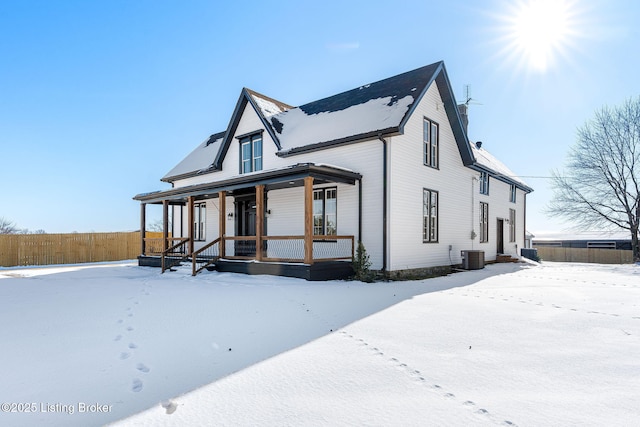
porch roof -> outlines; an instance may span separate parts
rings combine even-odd
[[[357,180],[361,179],[362,175],[356,172],[330,165],[310,163],[300,163],[286,167],[258,172],[254,172],[223,180],[175,188],[136,195],[133,199],[146,203],[153,204],[161,203],[166,200],[175,204],[183,204],[191,195],[197,199],[214,198],[221,191],[232,193],[236,191],[253,187],[257,185],[264,185],[267,190],[297,187],[303,185],[303,178],[312,176],[316,183],[342,183],[354,185]]]

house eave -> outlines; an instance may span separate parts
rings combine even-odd
[[[171,176],[161,178],[161,182],[173,183],[176,181],[180,180],[204,175],[215,172],[219,172],[220,170],[213,167],[213,164],[211,167],[202,170],[189,172],[187,173]]]
[[[323,150],[332,148],[366,141],[376,139],[380,136],[394,136],[402,134],[397,126],[384,129],[351,136],[334,140],[316,143],[280,151],[275,154],[278,156],[284,158],[300,154]]]
[[[313,163],[301,163],[287,167],[242,175],[219,181],[199,184],[148,193],[138,194],[132,198],[143,203],[155,204],[167,201],[177,203],[185,201],[187,197],[192,196],[199,198],[215,197],[219,191],[233,191],[253,187],[260,184],[274,187],[300,186],[302,178],[310,176],[322,182],[335,182],[353,185],[363,177],[359,173],[326,165],[317,165]]]
[[[505,183],[514,185],[518,188],[526,192],[526,193],[530,193],[534,191],[532,188],[525,184],[495,171],[494,170],[478,164],[467,165],[470,169],[475,170],[479,172],[486,172],[493,178]]]

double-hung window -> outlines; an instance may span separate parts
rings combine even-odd
[[[423,164],[434,168],[439,168],[439,146],[439,140],[438,124],[424,117],[423,124]]]
[[[513,209],[509,209],[509,230],[510,242],[515,242],[516,240],[516,211]]]
[[[489,204],[484,202],[480,202],[480,242],[483,243],[488,242],[489,228]]]
[[[489,174],[486,172],[480,172],[479,181],[480,182],[479,186],[479,190],[480,194],[488,195],[489,193]]]
[[[334,188],[313,189],[313,235],[337,235],[337,188],[333,187]]]
[[[240,138],[241,164],[241,173],[245,173],[262,170],[262,134],[254,134],[256,135],[247,136]]]
[[[207,238],[205,233],[206,227],[206,203],[198,203],[194,205],[193,232],[193,236],[194,240],[203,241]]]
[[[422,231],[423,239],[423,243],[433,243],[438,242],[438,193],[439,192],[427,189],[423,189],[423,227]]]

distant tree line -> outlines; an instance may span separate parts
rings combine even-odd
[[[39,230],[32,231],[28,229],[24,229],[18,228],[15,223],[3,217],[0,217],[0,234],[47,234],[44,230],[39,229]]]

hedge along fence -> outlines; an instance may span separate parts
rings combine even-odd
[[[68,264],[136,259],[140,252],[140,231],[135,232],[97,233],[5,235],[0,235],[0,266],[8,267],[13,266]],[[162,237],[162,232],[147,232],[146,237]]]
[[[590,263],[613,264],[628,264],[633,263],[633,252],[630,250],[622,250],[595,248],[571,248],[557,247],[537,246],[538,256],[544,261],[569,262]]]

